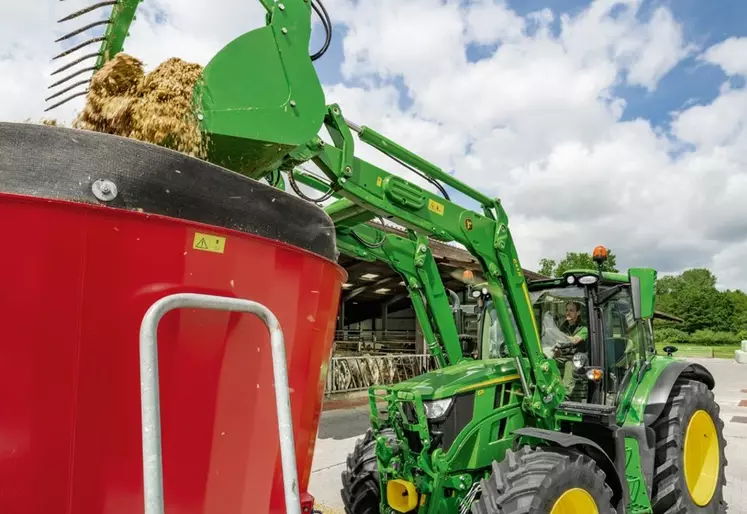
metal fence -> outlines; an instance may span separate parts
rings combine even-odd
[[[392,385],[427,372],[435,368],[435,359],[430,355],[384,355],[378,356],[332,357],[328,372],[325,393],[330,394],[365,390],[374,385]]]

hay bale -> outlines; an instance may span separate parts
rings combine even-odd
[[[75,128],[112,134],[139,140],[162,146],[199,158],[205,158],[207,151],[207,140],[201,132],[199,123],[193,111],[193,96],[194,86],[201,77],[202,69],[200,65],[184,61],[178,58],[171,58],[162,63],[148,74],[144,74],[142,61],[127,54],[119,53],[99,70],[92,79],[84,108],[73,124]]]

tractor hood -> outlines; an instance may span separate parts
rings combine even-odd
[[[484,361],[468,360],[452,366],[432,371],[399,383],[392,387],[392,391],[410,391],[419,393],[426,400],[445,398],[461,393],[500,383],[517,380],[520,378],[512,359],[493,359]]]

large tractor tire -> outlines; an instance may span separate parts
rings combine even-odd
[[[571,450],[559,448],[532,448],[525,446],[517,452],[508,450],[503,461],[493,463],[490,478],[481,480],[480,498],[471,505],[472,514],[523,514],[534,513],[557,514],[615,514],[612,502],[613,491],[606,482],[606,475],[595,462],[584,454]]]
[[[675,384],[670,394],[668,402],[660,416],[652,425],[656,436],[655,473],[652,489],[652,506],[655,514],[670,514],[691,513],[706,514],[726,512],[726,503],[723,498],[723,488],[725,484],[725,467],[727,463],[724,452],[726,444],[723,434],[723,421],[719,418],[720,408],[714,399],[714,395],[703,382],[680,378]]]
[[[363,438],[357,441],[353,452],[347,456],[346,468],[342,473],[342,487],[341,494],[346,514],[379,514],[379,509],[381,498],[380,491],[378,467],[375,453],[376,449],[376,442],[372,430],[368,429]],[[382,434],[394,441],[395,436],[394,431],[386,429],[382,431]]]

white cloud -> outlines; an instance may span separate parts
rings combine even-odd
[[[733,37],[713,46],[706,51],[702,57],[706,61],[720,66],[728,75],[742,75],[747,76],[747,60],[744,55],[747,55],[747,38],[743,37],[741,38]]]
[[[341,104],[345,117],[380,131],[491,196],[499,196],[506,207],[524,266],[533,268],[541,257],[561,257],[568,251],[584,251],[603,243],[614,250],[621,265],[653,265],[667,273],[693,266],[711,266],[725,286],[747,288],[747,272],[738,266],[747,256],[747,212],[741,201],[747,194],[747,129],[747,92],[726,86],[711,104],[687,106],[673,116],[670,133],[663,133],[644,119],[623,121],[625,102],[615,89],[622,83],[656,91],[660,80],[695,48],[684,39],[683,28],[664,6],[644,18],[639,15],[642,0],[597,0],[573,15],[551,11],[553,5],[522,18],[502,0],[479,0],[467,5],[459,0],[325,0],[334,24],[346,26],[340,67],[345,83],[326,86],[327,101]],[[214,3],[153,0],[143,3],[125,48],[152,66],[173,55],[203,64],[230,39],[263,23],[263,11],[256,0],[218,0]],[[0,6],[0,74],[0,119],[40,118],[51,66],[48,59],[60,49],[52,40],[61,33],[54,21],[89,1],[73,0],[42,5],[36,0],[31,3],[6,3]],[[747,75],[743,56],[747,51],[747,39],[732,38],[705,50],[700,59],[722,67],[728,75]],[[425,181],[359,142],[357,155],[423,185]],[[467,58],[471,44],[495,49],[476,63]],[[59,119],[70,119],[74,106],[54,112]],[[405,85],[407,98],[393,83]]]

